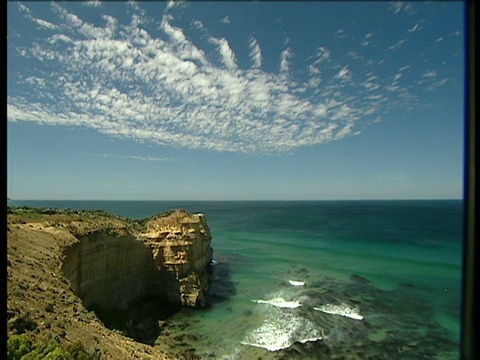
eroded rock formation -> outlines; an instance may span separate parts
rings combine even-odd
[[[205,297],[205,293],[208,283],[208,271],[212,260],[211,235],[204,216],[200,214],[191,214],[181,209],[166,214],[162,214],[137,222],[114,217],[102,222],[76,221],[69,224],[72,234],[78,239],[65,249],[62,270],[71,283],[74,291],[82,300],[86,307],[94,306],[113,308],[126,308],[133,302],[143,297],[156,296],[170,302],[192,307],[200,307]]]
[[[203,214],[190,214],[184,211],[176,211],[168,216],[153,218],[147,222],[145,231],[136,236],[152,249],[155,272],[159,276],[152,276],[155,282],[151,287],[160,289],[165,298],[173,302],[179,302],[183,305],[195,307],[200,306],[205,297],[205,291],[208,285],[207,270],[213,260],[213,251],[211,245],[211,234]]]

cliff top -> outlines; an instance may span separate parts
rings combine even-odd
[[[62,227],[66,228],[76,236],[81,236],[99,230],[116,231],[128,229],[130,231],[136,233],[144,231],[154,224],[174,225],[182,223],[195,223],[199,221],[199,218],[203,218],[203,214],[192,214],[182,209],[175,209],[170,211],[159,213],[149,217],[141,219],[133,219],[112,214],[102,210],[85,210],[59,209],[35,207],[11,207],[7,206],[7,224],[29,224],[31,228],[36,227]]]

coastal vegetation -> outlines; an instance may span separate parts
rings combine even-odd
[[[34,360],[38,359],[59,360],[95,360],[100,359],[101,351],[97,348],[87,354],[83,344],[79,341],[65,345],[60,336],[56,335],[50,341],[46,342],[41,341],[34,344],[26,333],[10,336],[7,341],[7,360]]]

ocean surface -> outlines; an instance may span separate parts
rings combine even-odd
[[[204,212],[211,231],[214,260],[209,297],[202,310],[183,309],[168,320],[168,330],[159,336],[158,344],[171,347],[173,351],[184,346],[202,359],[437,359],[459,359],[462,288],[463,206],[461,200],[436,201],[297,201],[277,202],[93,201],[7,201],[10,206],[32,206],[80,209],[102,209],[125,217],[142,218],[172,209],[181,208],[194,213]]]

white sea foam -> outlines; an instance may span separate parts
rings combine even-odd
[[[264,348],[270,351],[276,351],[290,347],[295,342],[305,343],[305,342],[321,340],[321,330],[317,328],[315,324],[309,320],[289,312],[282,311],[278,309],[274,309],[274,311],[270,312],[261,326],[247,335],[241,344],[246,345]]]
[[[254,302],[262,304],[269,304],[279,308],[297,308],[301,306],[301,304],[297,301],[288,301],[281,297],[276,297],[269,300],[251,300]]]
[[[339,315],[351,318],[357,320],[362,320],[363,316],[358,313],[358,309],[350,307],[347,304],[343,303],[340,305],[327,304],[319,307],[312,307],[316,310],[321,311],[325,313]]]
[[[304,286],[305,284],[304,282],[292,280],[289,280],[289,283],[293,286]]]

